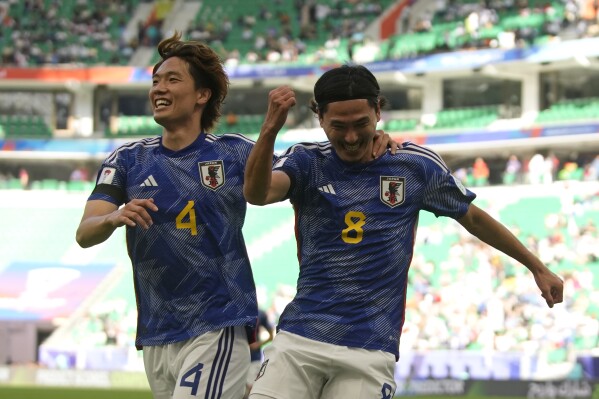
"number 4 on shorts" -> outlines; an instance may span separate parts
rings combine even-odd
[[[180,386],[185,387],[191,387],[191,395],[196,395],[198,390],[201,375],[201,371],[203,367],[203,363],[199,363],[189,370],[183,375],[181,379]],[[193,376],[193,380],[191,381],[187,379]]]

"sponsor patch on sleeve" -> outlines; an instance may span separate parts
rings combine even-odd
[[[112,184],[113,179],[116,172],[116,169],[111,167],[105,167],[99,176],[97,184]]]

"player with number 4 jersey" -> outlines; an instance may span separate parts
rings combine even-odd
[[[152,198],[158,210],[152,214],[152,229],[127,228],[127,246],[129,255],[135,268],[134,282],[137,293],[138,310],[137,347],[164,344],[181,341],[214,330],[230,326],[245,325],[253,329],[256,322],[257,306],[252,274],[242,232],[247,205],[242,194],[244,163],[254,142],[240,135],[232,134],[220,136],[203,133],[191,145],[180,151],[171,151],[162,144],[162,137],[145,139],[121,146],[105,160],[100,171],[97,185],[89,199],[107,201],[119,206],[134,199]]]
[[[245,163],[254,142],[235,133],[218,137],[209,133],[220,115],[220,107],[228,91],[229,81],[219,56],[204,43],[181,41],[179,33],[157,45],[161,60],[154,66],[149,97],[155,121],[163,127],[163,135],[122,145],[107,157],[99,171],[96,186],[88,200],[77,233],[77,241],[83,248],[96,245],[106,240],[119,227],[126,226],[127,248],[133,266],[138,315],[136,346],[142,350],[146,373],[154,399],[193,399],[243,398],[250,361],[249,341],[253,341],[257,317],[257,303],[254,283],[242,232],[246,209],[242,191]]]

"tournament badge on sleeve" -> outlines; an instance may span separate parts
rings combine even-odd
[[[380,179],[380,197],[381,201],[387,205],[392,208],[396,206],[400,205],[404,202],[405,198],[405,177],[381,176]]]
[[[214,161],[207,161],[198,163],[201,181],[205,187],[214,191],[221,187],[225,183],[224,165],[222,160],[218,160]]]

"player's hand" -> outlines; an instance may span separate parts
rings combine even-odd
[[[538,272],[533,274],[535,281],[541,292],[542,297],[546,300],[548,307],[553,308],[554,304],[563,302],[563,280],[547,268],[545,268]]]
[[[268,109],[261,130],[261,134],[277,134],[284,125],[286,121],[289,111],[296,103],[296,99],[295,94],[292,88],[288,86],[281,86],[269,92]]]
[[[119,227],[125,225],[132,227],[134,227],[138,225],[147,230],[153,223],[153,220],[148,211],[158,211],[158,207],[154,204],[154,200],[151,198],[149,199],[134,199],[129,202],[109,216],[110,221],[115,227]]]
[[[398,145],[389,135],[382,130],[377,130],[374,137],[373,150],[373,158],[377,158],[384,154],[389,148],[391,152],[395,156]]]

